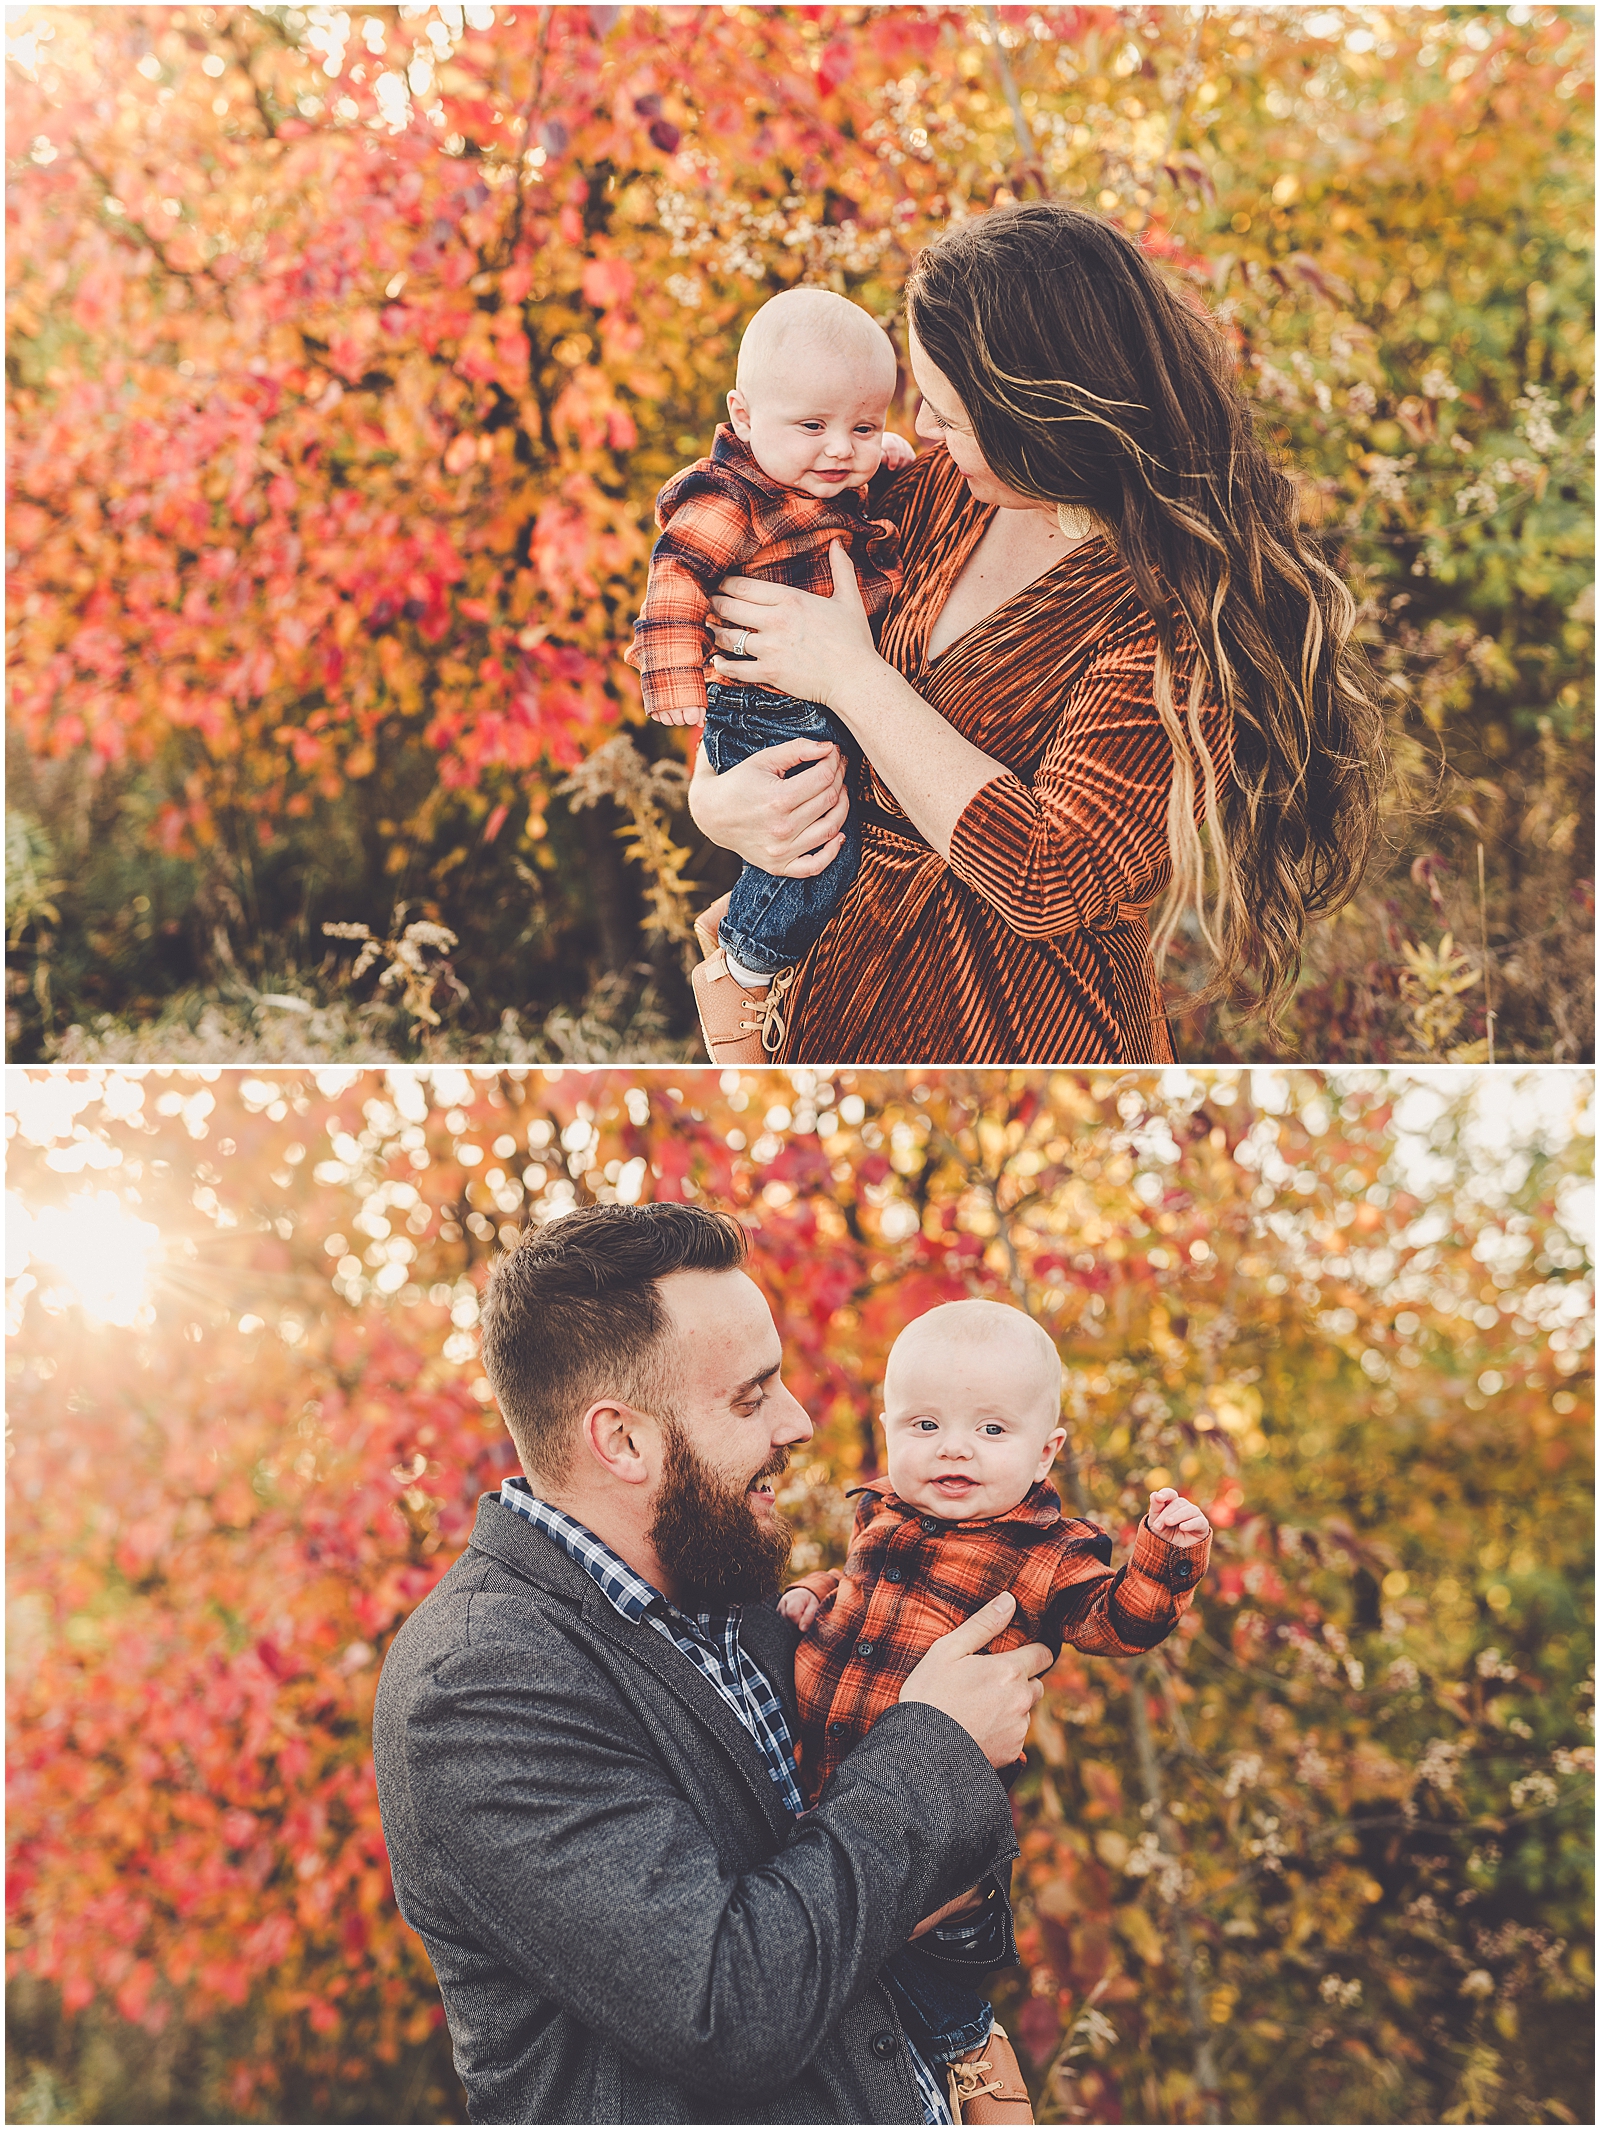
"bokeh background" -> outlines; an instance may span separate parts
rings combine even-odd
[[[1265,433],[1300,481],[1303,513],[1356,586],[1395,728],[1387,846],[1357,903],[1311,938],[1288,1054],[1321,1060],[1579,1059],[1592,1056],[1592,11],[1539,7],[27,7],[8,14],[8,652],[13,710],[6,839],[12,1057],[576,1061],[697,1055],[684,969],[690,909],[728,884],[733,861],[703,845],[683,811],[684,737],[642,725],[635,676],[620,664],[644,582],[655,490],[709,444],[744,321],[769,294],[802,279],[839,288],[902,334],[898,294],[911,257],[950,220],[1047,191],[1116,218],[1224,325]],[[1263,1055],[1248,1012],[1179,1012],[1183,1053],[1206,1060]],[[1187,934],[1168,970],[1177,1007],[1204,975]]]
[[[1020,1968],[997,1986],[1047,2122],[1586,2122],[1592,2120],[1592,1077],[1584,1073],[840,1073],[329,1068],[270,1073],[171,1068],[9,1074],[8,2121],[462,2121],[428,1963],[393,1906],[369,1762],[371,1698],[388,1638],[463,1547],[480,1493],[513,1467],[474,1349],[478,1297],[495,1252],[576,1203],[693,1197],[737,1212],[783,1335],[789,1381],[818,1424],[784,1495],[802,1569],[842,1559],[852,1483],[877,1467],[873,1419],[886,1346],[911,1314],[969,1292],[1025,1305],[1060,1344],[1071,1434],[1056,1483],[1125,1548],[1151,1487],[1171,1480],[1207,1507],[1217,1530],[1211,1574],[1178,1636],[1133,1666],[1064,1655],[1050,1676],[1015,1797]]]

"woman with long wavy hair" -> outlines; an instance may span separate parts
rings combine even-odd
[[[1373,840],[1384,760],[1383,722],[1354,633],[1354,600],[1298,522],[1295,488],[1258,443],[1221,334],[1178,297],[1134,241],[1100,218],[1045,201],[994,211],[944,233],[915,262],[904,294],[920,436],[936,445],[895,478],[886,507],[901,529],[905,579],[875,647],[846,556],[836,552],[833,598],[731,578],[716,599],[719,672],[831,706],[861,747],[860,775],[820,743],[793,741],[717,776],[697,765],[690,806],[706,835],[771,872],[802,877],[832,862],[846,808],[858,807],[864,851],[858,877],[822,938],[793,975],[775,979],[765,1021],[768,1051],[784,1062],[1166,1062],[1174,1053],[1156,972],[1176,928],[1188,923],[1211,950],[1213,993],[1252,984],[1269,1032],[1293,990],[1307,921],[1350,898]]]

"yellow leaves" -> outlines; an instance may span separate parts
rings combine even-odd
[[[1230,1983],[1221,1985],[1210,1992],[1205,1999],[1208,2020],[1213,2026],[1227,2025],[1232,2019],[1241,1993],[1237,1986]]]
[[[1147,1966],[1156,1967],[1163,1965],[1166,1955],[1164,1942],[1148,1912],[1141,1903],[1134,1902],[1113,1911],[1117,1932]]]
[[[1487,1062],[1487,1041],[1449,1047],[1464,1018],[1463,995],[1481,981],[1482,973],[1465,952],[1457,949],[1452,935],[1447,930],[1433,949],[1412,940],[1401,943],[1406,967],[1400,979],[1412,1036],[1427,1056],[1442,1057],[1453,1064]]]
[[[680,763],[666,760],[647,765],[627,734],[618,734],[585,760],[557,789],[576,811],[610,797],[627,812],[631,825],[617,832],[625,841],[627,855],[642,866],[649,887],[645,928],[659,931],[683,945],[687,965],[696,952],[693,941],[691,899],[695,884],[683,876],[690,854],[671,840],[669,818],[681,803],[688,776]]]
[[[1485,2042],[1474,2042],[1468,2047],[1454,2105],[1442,2112],[1440,2120],[1448,2125],[1494,2121],[1497,2113],[1495,2102],[1504,2082],[1500,2074],[1501,2057],[1498,2051]]]
[[[1241,1437],[1248,1435],[1257,1429],[1263,1410],[1261,1392],[1253,1385],[1228,1381],[1210,1395],[1208,1403],[1218,1427],[1230,1435]]]

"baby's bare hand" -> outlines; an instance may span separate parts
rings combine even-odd
[[[784,1592],[778,1600],[777,1609],[785,1617],[791,1620],[804,1632],[816,1618],[820,1608],[819,1600],[811,1591],[797,1587]]]
[[[882,440],[882,464],[891,470],[896,470],[912,462],[916,456],[916,448],[903,438],[891,431],[885,431]]]
[[[1211,1527],[1203,1511],[1171,1487],[1155,1490],[1149,1497],[1148,1525],[1152,1532],[1178,1548],[1186,1550],[1198,1545],[1209,1535]]]

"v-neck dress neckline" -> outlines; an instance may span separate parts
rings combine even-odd
[[[966,568],[998,514],[999,505],[977,505],[971,522],[959,528],[949,551],[927,581],[930,595],[942,585],[944,595],[930,602],[926,625],[918,645],[917,675],[927,674],[970,636],[994,623],[1000,624],[1012,605],[1033,599],[1047,580],[1090,547],[1106,545],[1103,535],[1093,535],[1075,544],[991,611],[979,618],[937,652],[930,651],[930,637]]]

